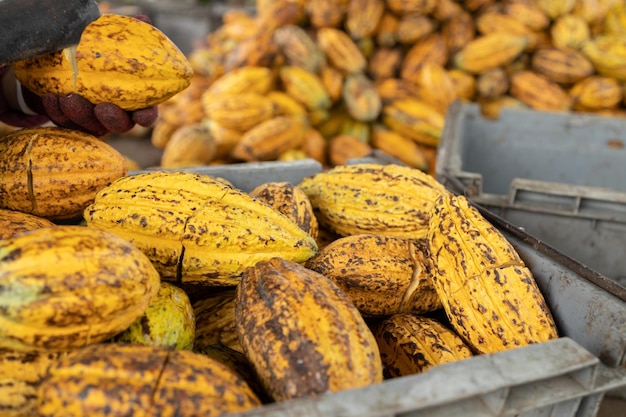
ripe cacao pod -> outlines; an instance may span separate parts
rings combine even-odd
[[[143,314],[156,294],[160,284],[159,275],[146,256],[125,240],[107,231],[77,226],[56,226],[35,230],[17,237],[0,241],[0,285],[3,289],[0,295],[0,347],[9,349],[27,351],[63,351],[106,340],[121,332]]]
[[[189,86],[193,73],[191,66],[185,56],[168,37],[152,25],[132,17],[114,14],[103,14],[84,28],[77,46],[69,47],[57,52],[42,55],[14,63],[13,67],[17,78],[22,84],[37,94],[52,93],[59,95],[78,94],[95,104],[111,102],[126,110],[136,110],[159,104]]]
[[[201,416],[215,417],[228,413],[242,412],[260,406],[261,402],[242,377],[227,366],[204,355],[184,350],[172,350],[162,347],[110,343],[89,346],[72,352],[58,360],[38,389],[37,411],[41,417],[120,416],[138,415],[154,417],[174,417]]]
[[[185,172],[157,171],[119,179],[99,192],[93,203],[85,209],[84,217],[89,227],[104,229],[124,237],[149,256],[164,280],[173,280],[180,283],[225,286],[235,285],[246,268],[261,260],[278,256],[302,263],[318,251],[315,240],[284,215],[249,195],[229,185],[219,178]]]
[[[363,318],[347,296],[330,279],[299,264],[278,258],[274,258],[257,264],[245,271],[237,290],[237,300],[235,306],[237,330],[240,341],[246,355],[253,365],[265,388],[275,401],[311,396],[365,386],[382,381],[382,367],[375,339]]]
[[[117,150],[94,136],[78,131],[56,127],[34,127],[17,130],[0,138],[0,208],[10,209],[50,219],[66,219],[80,216],[84,208],[93,201],[96,193],[114,180],[127,174],[126,160]]]

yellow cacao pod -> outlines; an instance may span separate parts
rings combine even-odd
[[[476,353],[491,353],[555,339],[557,335],[557,330],[549,309],[531,273],[513,247],[499,231],[484,218],[476,208],[470,205],[466,198],[448,193],[440,195],[434,205],[427,237],[433,268],[433,282],[453,328]]]
[[[360,39],[370,37],[375,33],[381,18],[385,10],[385,0],[350,0],[344,25],[348,34],[354,39]]]
[[[299,185],[305,191],[317,213],[320,224],[343,236],[366,233],[381,234],[416,239],[421,239],[426,236],[431,209],[438,195],[446,192],[445,188],[433,177],[419,170],[399,165],[382,165],[362,163],[345,166],[337,166],[330,170],[303,179]]]
[[[508,90],[510,86],[509,77],[506,71],[503,68],[499,67],[484,72],[476,77],[476,91],[478,98],[491,100],[504,95]]]
[[[453,62],[456,67],[474,73],[480,73],[485,71],[491,69],[509,64],[522,53],[527,46],[529,42],[527,37],[506,33],[491,33],[491,34],[480,36],[467,43],[461,50],[454,55]]]
[[[372,152],[372,148],[368,143],[351,134],[343,133],[331,138],[330,139],[328,145],[328,154],[329,163],[333,166],[337,166],[347,164],[349,160],[357,158],[363,158]]]
[[[189,86],[193,73],[191,66],[184,55],[169,38],[153,26],[140,20],[127,16],[112,14],[103,14],[84,29],[80,41],[77,46],[13,63],[16,77],[22,84],[37,94],[52,93],[59,95],[78,94],[95,104],[108,102],[113,103],[126,110],[136,110],[159,104]]]
[[[273,39],[277,44],[281,52],[285,57],[287,65],[300,67],[309,72],[313,73],[317,73],[324,63],[325,59],[323,52],[308,32],[299,26],[293,25],[287,25],[279,28],[275,31]]]
[[[213,120],[227,128],[244,132],[255,126],[259,123],[272,117],[274,112],[274,108],[272,102],[263,95],[256,93],[251,93],[245,92],[237,94],[216,96],[209,94],[203,94],[202,99],[203,105],[208,119]]]
[[[323,166],[327,164],[327,145],[326,140],[318,129],[310,126],[305,132],[305,135],[302,147],[301,148],[307,157],[314,159],[319,162]]]
[[[235,321],[235,289],[228,289],[212,294],[193,303],[194,314],[196,318],[196,333],[194,343],[194,351],[198,352],[202,352],[209,347],[215,345],[221,345],[242,353],[243,349],[240,344],[238,338]]]
[[[443,130],[445,119],[444,114],[431,105],[426,103],[422,100],[411,98],[402,98],[393,101],[382,108],[382,121],[386,126],[395,131],[416,141],[417,143],[429,146],[437,146]]]
[[[168,141],[161,155],[161,167],[166,168],[171,168],[206,165],[215,159],[217,151],[217,145],[209,130],[204,123],[194,123],[181,126],[173,132],[171,137]]]
[[[214,160],[220,160],[226,158],[228,158],[232,150],[243,134],[235,129],[225,127],[216,121],[207,118],[201,122],[205,125],[214,141],[216,146]]]
[[[387,128],[378,122],[372,129],[370,138],[370,142],[373,147],[382,151],[404,163],[410,167],[426,171],[428,168],[428,161],[421,147],[412,139],[402,135]]]
[[[177,415],[183,416],[200,415],[214,417],[228,413],[242,412],[260,406],[261,402],[243,378],[225,365],[204,355],[184,350],[172,350],[162,347],[115,344],[111,343],[90,346],[72,352],[58,360],[38,389],[37,411],[41,417],[68,417],[118,415],[170,416]]]
[[[185,172],[162,171],[142,174],[121,178],[99,192],[92,205],[86,208],[84,216],[88,226],[113,232],[130,241],[151,259],[163,279],[176,281],[180,283],[225,286],[236,285],[243,270],[261,260],[277,256],[303,263],[317,251],[315,240],[288,218],[260,201],[217,178]]]
[[[266,98],[270,100],[274,106],[274,116],[285,116],[289,115],[291,116],[295,115],[306,116],[307,110],[302,104],[286,93],[282,91],[274,90],[266,94]]]
[[[390,316],[375,327],[374,334],[379,346],[385,379],[421,373],[440,364],[454,362],[472,357],[472,351],[457,334],[436,319],[409,313],[401,313]]]
[[[394,48],[380,47],[379,46],[368,61],[367,73],[372,80],[381,82],[387,79],[396,77],[399,75],[399,71],[404,55],[403,49],[396,47]]]
[[[171,138],[172,134],[182,125],[169,122],[160,117],[155,123],[152,128],[152,131],[150,136],[151,140],[151,144],[157,148],[164,149],[167,143]]]
[[[450,56],[454,56],[459,51],[466,45],[476,37],[476,24],[471,14],[464,11],[443,22],[441,26],[441,32],[449,52]]]
[[[37,390],[40,383],[46,376],[50,367],[65,353],[39,352],[21,352],[9,350],[0,350],[0,407],[3,417],[37,417]]]
[[[44,218],[37,216],[17,211],[4,209],[0,209],[0,240],[10,238],[26,232],[44,227],[49,227],[54,226],[54,223]]]
[[[320,395],[327,392],[335,392],[374,384],[382,381],[382,367],[375,339],[363,318],[347,296],[330,279],[299,264],[278,258],[260,262],[245,272],[237,289],[237,300],[235,306],[237,330],[244,351],[256,370],[264,386],[275,401]],[[314,379],[310,375],[320,375]]]
[[[386,0],[386,4],[389,9],[396,14],[401,16],[408,14],[428,14],[434,11],[437,4],[437,0]]]
[[[342,23],[346,15],[350,1],[344,0],[309,0],[305,2],[305,11],[313,28],[338,27]]]
[[[582,18],[578,16],[568,14],[559,17],[550,27],[550,34],[554,47],[562,49],[566,48],[579,49],[590,39],[590,29],[588,23]]]
[[[482,99],[478,101],[480,106],[481,112],[482,115],[489,118],[496,119],[500,116],[500,111],[504,108],[515,108],[528,109],[529,107],[527,104],[520,100],[509,95],[505,95],[494,98],[488,99]]]
[[[412,44],[434,32],[436,26],[434,21],[427,16],[420,14],[411,14],[400,17],[398,24],[396,35],[398,42],[407,45]]]
[[[610,34],[626,35],[626,6],[622,3],[616,5],[610,9],[608,11],[603,25],[604,29],[603,33]]]
[[[623,89],[621,84],[615,79],[601,76],[591,76],[573,85],[568,94],[572,97],[574,109],[582,111],[595,111],[605,109],[609,109],[617,107],[623,99]]]
[[[77,226],[56,226],[36,230],[13,238],[0,241],[0,284],[4,289],[0,298],[0,347],[9,349],[27,351],[39,350],[62,351],[106,340],[121,332],[142,315],[159,289],[159,275],[147,257],[129,243],[109,232]]]
[[[547,16],[554,20],[559,17],[566,14],[570,13],[573,9],[575,5],[577,0],[535,0],[536,4],[545,12]]]
[[[558,111],[566,111],[571,109],[572,103],[571,99],[565,90],[555,83],[549,80],[543,76],[531,71],[522,71],[511,75],[511,81],[510,94],[514,97],[522,101],[532,108],[539,110]]]
[[[401,312],[428,313],[442,307],[430,278],[427,266],[424,262],[426,255],[426,247],[418,243],[404,238],[374,234],[358,234],[337,239],[321,249],[317,255],[307,261],[306,266],[330,279],[349,296],[354,304],[364,316],[387,316]]]
[[[331,65],[326,64],[321,67],[319,76],[323,86],[331,101],[331,103],[335,103],[341,98],[342,88],[344,80],[344,74],[339,70]]]
[[[365,57],[355,42],[350,37],[347,33],[339,29],[333,28],[320,28],[317,32],[317,40],[318,44],[332,65],[341,70],[347,73],[356,73],[365,71],[367,66],[367,62]]]
[[[384,47],[392,47],[396,45],[397,41],[397,27],[399,22],[399,18],[394,14],[387,10],[386,9],[380,20],[374,36],[376,41],[379,46]]]
[[[573,84],[593,74],[595,71],[593,64],[579,51],[572,49],[543,48],[534,52],[531,59],[531,69],[537,73],[542,75],[551,81],[562,84]]]
[[[541,7],[540,8],[534,0],[509,0],[503,4],[502,12],[518,20],[531,29],[538,32],[546,30],[550,26],[551,22],[550,18]]]
[[[456,90],[453,82],[445,68],[439,64],[431,61],[428,61],[423,64],[416,73],[412,75],[410,81],[415,82],[416,86],[417,94],[420,99],[434,108],[440,113],[445,115],[449,106],[457,97]]]
[[[411,80],[413,75],[417,72],[424,63],[430,61],[445,67],[448,57],[448,49],[444,38],[439,32],[435,32],[418,41],[411,45],[409,50],[407,51],[400,70],[400,78],[404,79]]]
[[[399,78],[388,78],[377,83],[376,86],[378,93],[384,105],[387,105],[398,99],[407,98],[417,99],[418,97],[417,88],[414,82]]]
[[[593,64],[598,73],[605,76],[614,78],[620,81],[626,81],[626,35],[601,35],[592,38],[582,46],[582,51],[585,55]]]
[[[151,301],[143,315],[136,320],[125,330],[114,338],[115,342],[147,345],[152,346],[160,346],[172,349],[181,349],[192,350],[195,336],[195,315],[189,297],[184,290],[168,282],[162,282],[157,293]]]
[[[231,151],[231,155],[234,159],[248,161],[258,161],[275,160],[280,155],[286,151],[300,147],[304,138],[304,133],[307,127],[306,119],[301,116],[277,116],[260,123],[244,133]]]
[[[476,80],[475,76],[467,72],[457,69],[448,69],[448,75],[452,81],[457,97],[463,100],[472,100],[476,93]]]
[[[323,109],[328,109],[332,106],[332,102],[328,93],[325,89],[321,79],[317,74],[311,73],[299,67],[291,66],[284,66],[279,69],[279,76],[286,93],[305,106],[308,110]]]
[[[380,114],[382,107],[382,102],[376,88],[374,83],[368,77],[361,73],[349,75],[345,78],[342,91],[342,95],[343,101],[349,114],[356,120],[364,122],[370,122],[376,120]]]
[[[127,173],[126,160],[117,150],[95,137],[79,131],[55,127],[34,127],[17,130],[0,138],[0,208],[15,210],[50,219],[66,219],[80,216],[84,208],[93,201],[96,193],[102,188]]]
[[[257,198],[271,206],[294,221],[303,230],[316,239],[318,234],[318,222],[309,199],[302,189],[297,186],[287,182],[267,182],[256,187],[249,192],[253,197]]]
[[[476,29],[483,35],[495,33],[507,33],[519,36],[525,36],[529,40],[525,50],[533,50],[537,44],[538,36],[535,31],[526,26],[525,24],[514,17],[503,13],[490,12],[482,14],[476,18]]]
[[[254,93],[262,95],[266,94],[273,88],[274,78],[274,74],[269,68],[257,66],[242,66],[244,67],[235,68],[229,71],[211,83],[205,93],[214,96],[222,94],[230,95],[244,93]]]

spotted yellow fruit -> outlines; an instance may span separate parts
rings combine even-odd
[[[268,205],[233,187],[221,179],[205,175],[176,171],[156,171],[121,178],[99,192],[94,201],[84,212],[84,217],[89,227],[108,230],[130,241],[150,258],[163,279],[188,284],[228,286],[237,284],[244,270],[260,261],[277,256],[297,262],[304,262],[318,251],[315,240],[290,219]]]
[[[386,378],[391,378],[420,373],[441,364],[452,362],[472,357],[472,351],[456,333],[437,320],[433,318],[407,313],[401,313],[390,316],[375,327],[374,334],[378,343],[384,368],[384,374]]]
[[[447,194],[437,197],[428,231],[429,250],[433,266],[433,281],[453,328],[476,353],[491,353],[555,339],[558,335],[551,313],[538,287],[532,274],[511,243],[472,206],[465,197]]]
[[[119,416],[199,416],[214,417],[229,413],[242,412],[261,405],[260,401],[242,377],[223,364],[206,356],[183,350],[172,350],[162,347],[110,343],[89,346],[72,352],[59,360],[54,367],[50,368],[49,375],[40,385],[37,394],[37,410],[40,417]]]
[[[44,218],[12,210],[0,209],[0,239],[5,239],[16,236],[19,234],[44,227],[49,227],[55,224]]]
[[[343,236],[365,233],[375,233],[417,239],[426,237],[432,207],[437,197],[447,191],[435,178],[417,169],[396,165],[360,164],[337,166],[330,170],[303,179],[299,185],[308,196],[315,210],[320,224]]]
[[[427,263],[426,248],[423,242],[398,237],[373,234],[358,234],[337,239],[327,245],[306,263],[307,267],[322,274],[335,282],[349,297],[362,314],[368,316],[386,316],[401,312],[427,313],[441,308],[441,303],[429,275],[430,271]]]
[[[144,313],[160,285],[159,275],[146,256],[125,240],[109,232],[80,226],[57,226],[43,228],[0,242],[0,348],[28,351],[63,351],[107,340],[125,329]]]
[[[268,393],[277,401],[318,395],[371,385],[382,381],[382,365],[375,339],[363,318],[347,296],[330,279],[299,264],[277,258],[259,263],[247,270],[237,288],[236,315],[237,332],[244,352],[254,367]]]
[[[189,86],[193,73],[192,67],[185,56],[167,36],[152,25],[132,17],[114,14],[104,14],[87,26],[84,30],[78,45],[56,52],[31,58],[17,62],[13,65],[17,79],[25,86],[37,94],[52,93],[59,95],[78,94],[95,104],[107,102],[113,103],[126,110],[135,110],[159,104]]]
[[[195,317],[192,305],[188,296],[184,290],[168,282],[162,282],[157,293],[148,306],[144,314],[121,333],[115,337],[116,342],[161,346],[176,349],[192,350],[195,336]]]
[[[113,147],[93,136],[76,130],[48,126],[20,129],[0,138],[0,208],[18,211],[49,219],[65,219],[79,217],[86,206],[91,203],[99,190],[127,173],[127,163],[124,157]]]
[[[0,409],[3,417],[33,417],[37,416],[36,408],[37,390],[40,383],[46,376],[49,368],[65,353],[49,352],[21,352],[10,350],[0,350]]]

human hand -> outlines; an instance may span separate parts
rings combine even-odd
[[[131,129],[137,124],[146,127],[151,126],[156,120],[158,116],[158,108],[154,106],[134,111],[126,111],[112,103],[102,103],[95,105],[79,95],[75,94],[60,96],[51,93],[47,93],[41,96],[42,105],[44,112],[52,122],[59,126],[83,131],[99,137],[111,133],[124,133]]]

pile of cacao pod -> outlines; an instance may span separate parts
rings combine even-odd
[[[626,6],[623,0],[452,0],[434,1],[356,0],[259,0],[254,16],[239,9],[225,13],[222,26],[208,36],[206,44],[189,55],[198,79],[191,88],[162,107],[162,117],[152,136],[154,145],[165,148],[163,166],[172,166],[311,157],[328,166],[338,165],[350,157],[362,156],[373,148],[383,150],[410,166],[431,171],[448,104],[456,99],[478,102],[486,116],[496,117],[503,106],[531,108],[543,111],[580,111],[622,117],[624,106]],[[244,69],[250,67],[263,67],[269,70],[261,75]],[[200,145],[191,138],[201,131]],[[240,69],[240,76],[228,75]]]
[[[513,247],[464,197],[450,194],[434,177],[414,167],[365,163],[338,166],[303,179],[300,183],[265,183],[246,193],[224,179],[181,170],[153,171],[128,176],[125,158],[101,140],[79,132],[52,127],[20,129],[0,138],[0,356],[0,408],[6,416],[217,416],[244,411],[272,403],[367,386],[389,379],[424,372],[440,364],[551,340],[559,336],[552,315],[531,273]]]

